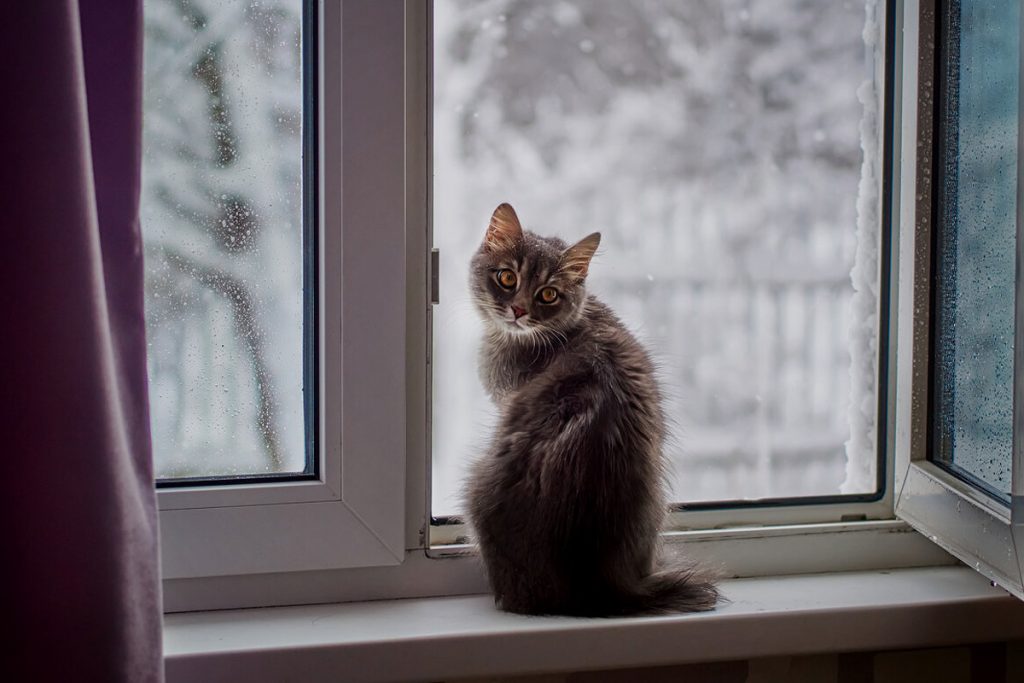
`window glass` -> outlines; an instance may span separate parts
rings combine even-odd
[[[935,349],[934,398],[937,406],[933,453],[937,461],[999,497],[1009,496],[1012,447],[1015,248],[1017,206],[1019,54],[1019,2],[1015,0],[960,0],[946,3],[942,18],[946,52],[941,57],[945,86],[940,100],[938,212],[936,263]]]
[[[647,345],[659,364],[673,435],[669,448],[672,498],[679,503],[869,493],[876,491],[876,395],[879,274],[879,120],[882,6],[875,2],[709,0],[500,0],[484,4],[467,0],[437,0],[434,5],[433,168],[434,242],[441,252],[441,302],[434,315],[433,501],[436,515],[458,513],[467,464],[481,452],[496,415],[476,376],[476,349],[482,332],[467,289],[468,264],[495,206],[510,201],[528,229],[574,241],[597,229],[604,237],[588,283]]]
[[[152,424],[157,476],[162,479],[299,473],[307,471],[304,397],[304,256],[310,247],[304,235],[303,154],[303,0],[145,0],[145,34],[142,228],[146,261],[146,296]]]

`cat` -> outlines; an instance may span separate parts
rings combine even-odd
[[[486,329],[480,355],[480,377],[500,412],[499,423],[486,454],[474,464],[466,487],[469,517],[498,607],[514,613],[607,616],[712,610],[719,597],[713,580],[695,567],[656,570],[659,531],[665,514],[663,448],[666,429],[661,396],[649,355],[607,306],[585,291],[585,280],[601,235],[594,232],[571,246],[556,237],[543,237],[523,229],[513,207],[502,203],[493,213],[483,241],[471,262],[471,294]]]

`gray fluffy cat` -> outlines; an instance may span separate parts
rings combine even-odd
[[[471,263],[471,291],[487,330],[481,354],[481,377],[500,410],[500,422],[486,456],[476,463],[468,486],[469,512],[498,606],[514,613],[598,616],[712,610],[719,595],[712,582],[692,568],[656,570],[659,531],[664,516],[662,447],[666,426],[651,358],[607,306],[585,292],[584,285],[590,263],[601,238],[597,232],[572,245],[523,230],[512,207],[504,203],[495,210],[483,242]]]

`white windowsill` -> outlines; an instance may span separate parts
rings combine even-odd
[[[495,611],[489,596],[452,597],[174,614],[166,616],[164,640],[168,683],[231,681],[340,681],[442,680],[460,677],[665,665],[690,662],[756,658],[775,655],[936,646],[1024,638],[1024,605],[968,568],[961,566],[730,580],[723,583],[723,592],[732,602],[711,613],[679,616],[605,619],[541,618],[511,615]]]

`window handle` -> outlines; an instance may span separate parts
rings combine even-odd
[[[430,300],[432,304],[439,304],[439,248],[432,248],[431,252],[430,269]]]

